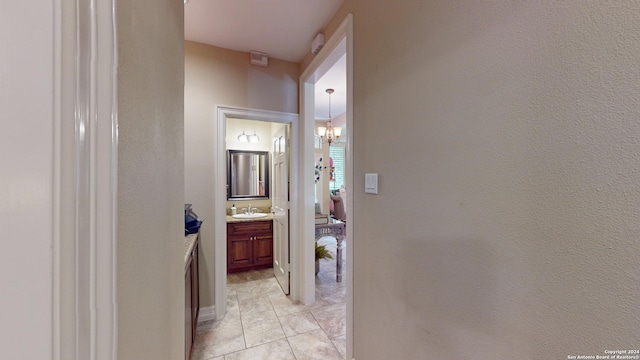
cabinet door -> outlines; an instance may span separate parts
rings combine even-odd
[[[192,311],[191,314],[192,320],[193,334],[195,334],[197,329],[197,324],[199,309],[199,247],[197,243],[196,244],[193,251],[192,257],[191,270],[191,292],[192,290],[191,307]]]
[[[231,270],[243,268],[253,265],[253,255],[252,242],[253,236],[234,237],[236,236],[228,238],[227,248],[228,256],[227,264],[228,270]]]
[[[254,257],[254,265],[268,265],[272,264],[273,260],[273,238],[271,234],[267,235],[259,235],[254,237],[253,245]]]
[[[227,272],[236,272],[268,267],[272,267],[273,257],[273,222],[270,220],[266,221],[259,221],[227,223]]]
[[[191,285],[192,283],[190,267],[189,266],[185,276],[185,359],[189,360],[191,352],[193,331],[191,302],[192,296],[192,290]]]

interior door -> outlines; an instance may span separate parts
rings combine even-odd
[[[277,129],[274,133],[273,138],[273,147],[272,151],[273,157],[272,165],[273,199],[274,222],[273,241],[273,266],[276,278],[285,294],[289,294],[290,290],[289,255],[289,195],[288,150],[289,146],[288,141],[288,125],[284,124],[277,124]]]

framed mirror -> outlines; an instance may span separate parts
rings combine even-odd
[[[228,173],[227,190],[227,199],[265,199],[269,198],[269,153],[265,151],[228,150],[227,154],[228,162],[227,175]]]

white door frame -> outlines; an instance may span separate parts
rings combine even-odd
[[[303,286],[300,290],[302,302],[306,304],[314,302],[315,296],[314,263],[315,265],[313,246],[315,236],[314,221],[314,213],[313,194],[314,183],[311,172],[304,169],[313,169],[314,157],[315,108],[314,103],[314,84],[343,53],[336,54],[336,50],[345,40],[347,69],[346,79],[347,83],[347,101],[346,122],[347,126],[346,163],[346,175],[347,203],[352,205],[347,208],[347,217],[352,225],[354,219],[353,182],[353,63],[353,15],[349,13],[320,51],[305,70],[300,78],[299,86],[300,92],[300,141],[302,158],[299,177],[302,180],[300,198],[305,199],[302,208],[299,237],[303,240],[301,250],[295,253],[300,261],[302,268],[298,275],[303,278],[298,280]],[[350,249],[347,253],[346,267],[347,307],[346,331],[347,341],[347,359],[353,358],[353,252],[355,240],[353,225],[346,226],[346,236]]]
[[[52,280],[53,345],[52,360],[66,359],[113,360],[117,358],[117,149],[117,28],[115,1],[72,1],[54,0],[55,13],[53,24],[53,72],[55,77],[53,119],[54,124],[53,173],[53,257]]]
[[[215,269],[214,284],[215,315],[218,319],[222,318],[226,312],[227,290],[226,283],[227,267],[226,197],[227,172],[226,149],[226,118],[232,118],[291,124],[291,149],[299,149],[298,135],[299,129],[298,114],[216,105],[215,110],[216,135],[214,137],[215,165],[214,192],[215,196],[214,201],[214,249]],[[299,201],[295,194],[299,184],[298,171],[297,170],[300,157],[297,151],[291,150],[291,176],[290,180],[291,188],[291,205],[290,234],[298,233],[299,211]],[[295,282],[295,277],[291,275],[291,297],[295,300],[299,295],[293,290],[300,286]],[[297,241],[290,241],[290,252],[296,251],[298,246]],[[292,263],[289,270],[294,274],[297,270],[292,257]]]

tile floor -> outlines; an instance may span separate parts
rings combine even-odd
[[[339,283],[335,282],[335,240],[331,238],[321,238],[318,244],[325,244],[334,256],[334,260],[321,260],[320,271],[316,279],[316,302],[310,305],[294,304],[282,291],[273,275],[273,270],[269,269],[227,275],[228,290],[227,313],[223,319],[203,322],[199,323],[193,355],[193,360],[309,360],[313,359],[330,360],[344,360],[346,352],[346,281]],[[343,276],[345,267],[346,240],[343,244]]]

